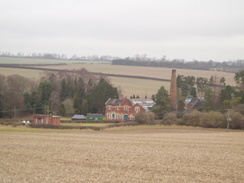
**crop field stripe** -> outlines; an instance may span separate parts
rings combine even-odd
[[[160,81],[169,82],[172,80],[168,79],[164,79],[152,77],[141,76],[127,75],[117,74],[113,74],[98,72],[89,72],[96,75],[104,76],[117,77],[127,78],[140,79],[149,80]],[[68,72],[76,72],[72,70],[61,70],[57,69],[43,68],[36,67],[20,66],[14,66],[16,65],[11,66],[11,64],[7,64],[5,67],[5,64],[0,64],[0,67],[15,68],[25,69],[36,70],[50,71],[57,72],[63,71]],[[224,88],[227,86],[211,84],[211,86],[221,87],[225,87]],[[54,64],[50,64],[50,66],[56,65]],[[43,65],[46,66],[47,66],[47,64]]]
[[[89,72],[96,75],[104,76],[119,77],[129,78],[140,79],[153,80],[158,81],[162,81],[169,82],[172,80],[166,79],[157,78],[153,77],[139,76],[127,75],[117,74],[113,74],[97,72]],[[72,72],[72,73],[76,71],[70,70],[62,70],[58,69],[42,68],[36,67],[22,66],[7,64],[8,65],[2,64],[0,64],[0,67],[12,68],[23,69],[37,70],[48,71],[59,72],[63,71],[68,72]],[[50,64],[50,66],[52,66],[55,64]],[[46,66],[47,66],[47,64],[43,65]]]

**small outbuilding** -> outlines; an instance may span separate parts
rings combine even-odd
[[[93,114],[95,113],[88,113],[86,117],[86,120],[102,120],[103,118],[103,114],[97,113]]]
[[[60,116],[47,115],[39,114],[34,114],[33,117],[33,124],[49,124],[56,125],[60,125]]]
[[[72,120],[86,120],[86,117],[83,115],[79,115],[75,114],[71,119]]]

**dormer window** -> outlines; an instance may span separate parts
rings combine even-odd
[[[140,107],[136,106],[138,107],[135,107],[135,110],[137,114],[140,110]]]

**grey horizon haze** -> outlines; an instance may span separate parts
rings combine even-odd
[[[26,54],[37,53],[53,53],[82,56],[93,55],[107,55],[123,57],[132,56],[139,54],[147,54],[148,57],[155,57],[162,58],[165,54],[167,59],[183,59],[189,61],[193,60],[206,61],[212,60],[217,61],[223,61],[244,59],[244,0],[99,0],[54,0],[50,1],[44,0],[24,0],[20,1],[16,0],[0,0],[1,4],[0,19],[0,51],[15,53],[21,52]]]

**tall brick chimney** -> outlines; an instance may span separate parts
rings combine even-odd
[[[174,69],[173,68],[171,77],[170,92],[170,103],[173,110],[177,110],[177,90],[176,75],[176,70]]]

